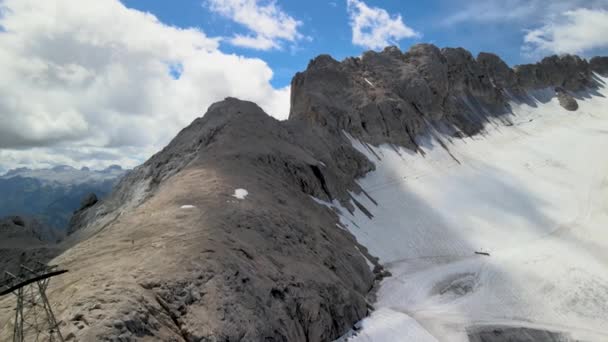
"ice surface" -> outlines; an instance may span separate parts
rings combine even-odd
[[[244,189],[240,188],[239,189],[235,189],[235,191],[233,195],[232,196],[238,199],[244,200],[247,195],[248,195],[248,191]]]
[[[601,95],[579,99],[580,110],[570,113],[559,106],[557,99],[532,104],[513,104],[512,126],[490,123],[486,134],[447,142],[449,153],[431,138],[421,143],[425,156],[390,146],[371,147],[353,139],[353,145],[376,163],[377,169],[359,181],[360,185],[378,204],[374,203],[363,194],[352,195],[373,214],[372,220],[358,209],[352,215],[336,203],[322,203],[339,209],[341,221],[372,254],[379,257],[393,275],[383,281],[378,291],[376,311],[360,323],[362,328],[351,341],[468,341],[466,329],[473,326],[502,325],[566,332],[575,338],[587,341],[608,341],[608,156],[608,90],[601,88]],[[476,250],[487,252],[489,256],[475,254]]]

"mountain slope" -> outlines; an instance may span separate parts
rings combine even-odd
[[[86,169],[78,170],[68,166],[57,166],[51,169],[39,169],[35,170],[24,168],[12,170],[0,177],[0,191],[3,195],[0,199],[0,216],[15,215],[23,215],[35,217],[49,227],[62,232],[67,228],[70,218],[74,211],[78,209],[81,199],[90,193],[94,193],[101,198],[111,192],[113,185],[126,173],[118,165],[99,171],[93,171]]]
[[[344,221],[351,214],[375,223],[374,205],[378,202],[358,184],[362,177],[376,169],[373,145],[390,143],[389,148],[423,158],[425,138],[432,137],[447,154],[451,142],[475,134],[483,137],[489,127],[513,124],[513,104],[550,102],[557,95],[554,89],[539,93],[533,89],[559,86],[562,93],[580,103],[597,92],[601,80],[592,73],[604,64],[593,67],[581,58],[569,56],[550,58],[540,64],[511,70],[496,57],[473,58],[464,49],[439,49],[429,45],[419,45],[404,54],[394,48],[338,63],[326,55],[313,60],[306,71],[295,76],[292,85],[292,108],[289,121],[277,122],[252,103],[229,98],[211,106],[206,114],[179,133],[168,146],[123,178],[113,193],[106,199],[82,211],[74,218],[65,252],[54,260],[72,271],[55,281],[50,293],[69,336],[81,340],[134,340],[325,341],[337,338],[368,313],[366,296],[376,281],[386,275],[372,254],[384,257],[374,245],[371,256],[346,228],[355,231],[358,222]],[[416,213],[401,220],[416,223]],[[339,212],[325,206],[324,202],[343,209]],[[384,235],[396,240],[410,237]],[[458,165],[457,156],[446,154]],[[1,318],[11,313],[0,309]]]
[[[69,298],[69,313],[76,309],[92,326],[76,333],[83,340],[153,335],[165,339],[199,340],[212,337],[225,340],[257,340],[267,338],[286,341],[327,340],[338,336],[368,312],[365,295],[371,288],[374,276],[350,235],[344,230],[336,228],[337,216],[317,204],[310,195],[329,199],[339,181],[330,187],[322,185],[325,173],[328,182],[335,177],[323,170],[336,163],[327,157],[327,165],[315,158],[312,150],[300,146],[289,130],[252,103],[228,99],[211,107],[206,115],[181,132],[166,148],[124,179],[113,196],[91,208],[91,213],[124,198],[125,206],[135,207],[115,218],[101,231],[94,225],[84,227],[71,236],[72,241],[94,232],[93,237],[79,243],[55,260],[71,270],[57,286],[56,298]],[[370,165],[353,149],[353,156],[340,155],[344,169],[334,169],[335,174],[350,172],[350,164]],[[232,196],[241,187],[249,193],[243,200]],[[105,303],[90,312],[86,308],[94,303]],[[78,283],[78,291],[64,284]],[[126,194],[129,189],[138,189],[132,194]],[[131,323],[113,325],[115,321]],[[330,150],[317,153],[322,156]]]
[[[33,260],[41,262],[46,262],[59,253],[56,243],[62,236],[54,235],[53,231],[42,225],[34,219],[18,216],[0,218],[0,270],[7,271],[17,274],[21,264],[25,264]]]

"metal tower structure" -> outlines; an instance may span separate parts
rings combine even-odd
[[[31,265],[20,265],[19,272],[16,274],[6,271],[4,280],[0,280],[0,297],[13,293],[16,298],[16,305],[13,332],[13,342],[38,341],[64,342],[64,340],[48,299],[46,292],[51,278],[67,272],[67,270],[62,270],[55,266],[49,266],[36,262]]]

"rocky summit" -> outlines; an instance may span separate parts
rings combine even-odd
[[[306,70],[292,78],[290,119],[277,122],[254,103],[228,98],[209,107],[207,113],[182,130],[165,148],[125,176],[110,195],[101,201],[87,197],[71,221],[70,236],[60,245],[64,252],[51,261],[71,270],[53,283],[50,294],[67,340],[80,341],[330,341],[339,338],[368,314],[375,283],[388,274],[373,256],[343,226],[336,212],[322,203],[336,203],[350,212],[357,210],[372,218],[373,214],[354,195],[367,195],[356,181],[375,168],[375,164],[351,144],[354,138],[372,146],[391,144],[419,152],[420,137],[433,135],[448,149],[447,141],[481,133],[492,117],[509,126],[512,104],[557,99],[567,110],[577,110],[576,100],[593,95],[599,84],[596,74],[608,74],[608,58],[595,58],[590,61],[571,55],[547,57],[538,63],[511,68],[495,55],[483,52],[475,58],[466,50],[419,44],[404,52],[392,47],[339,62],[324,54],[312,60]],[[5,302],[0,302],[0,322],[5,322],[12,314]],[[3,329],[0,339],[8,338]]]

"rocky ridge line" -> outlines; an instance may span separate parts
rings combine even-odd
[[[78,318],[72,333],[75,338],[130,341],[151,336],[171,340],[322,341],[335,339],[366,314],[368,305],[364,297],[383,274],[380,265],[340,226],[336,214],[310,198],[340,202],[347,208],[370,212],[351,198],[350,192],[361,192],[356,180],[375,168],[374,164],[353,148],[342,131],[371,144],[391,143],[417,150],[417,136],[436,131],[449,138],[479,133],[490,115],[508,120],[510,101],[534,101],[535,89],[562,87],[564,96],[576,97],[592,92],[598,81],[591,71],[603,73],[607,63],[602,59],[584,60],[574,56],[548,57],[539,63],[511,69],[494,54],[481,54],[475,59],[464,49],[440,49],[423,43],[403,53],[394,47],[338,62],[325,55],[313,59],[306,70],[292,80],[292,106],[289,121],[277,122],[253,103],[230,98],[212,105],[205,115],[180,132],[168,146],[126,176],[111,196],[80,211],[73,223],[70,249],[58,260],[74,270],[65,281],[79,281],[80,292],[70,296],[64,291],[67,312]],[[246,200],[236,200],[230,196],[236,187],[244,187],[250,192]],[[103,298],[105,308],[72,313]],[[96,273],[90,275],[80,264],[96,263]],[[178,211],[184,203],[198,209],[190,212]],[[108,291],[98,295],[95,288],[105,283]],[[368,267],[365,257],[376,265],[373,273]],[[120,269],[104,263],[121,262]]]

